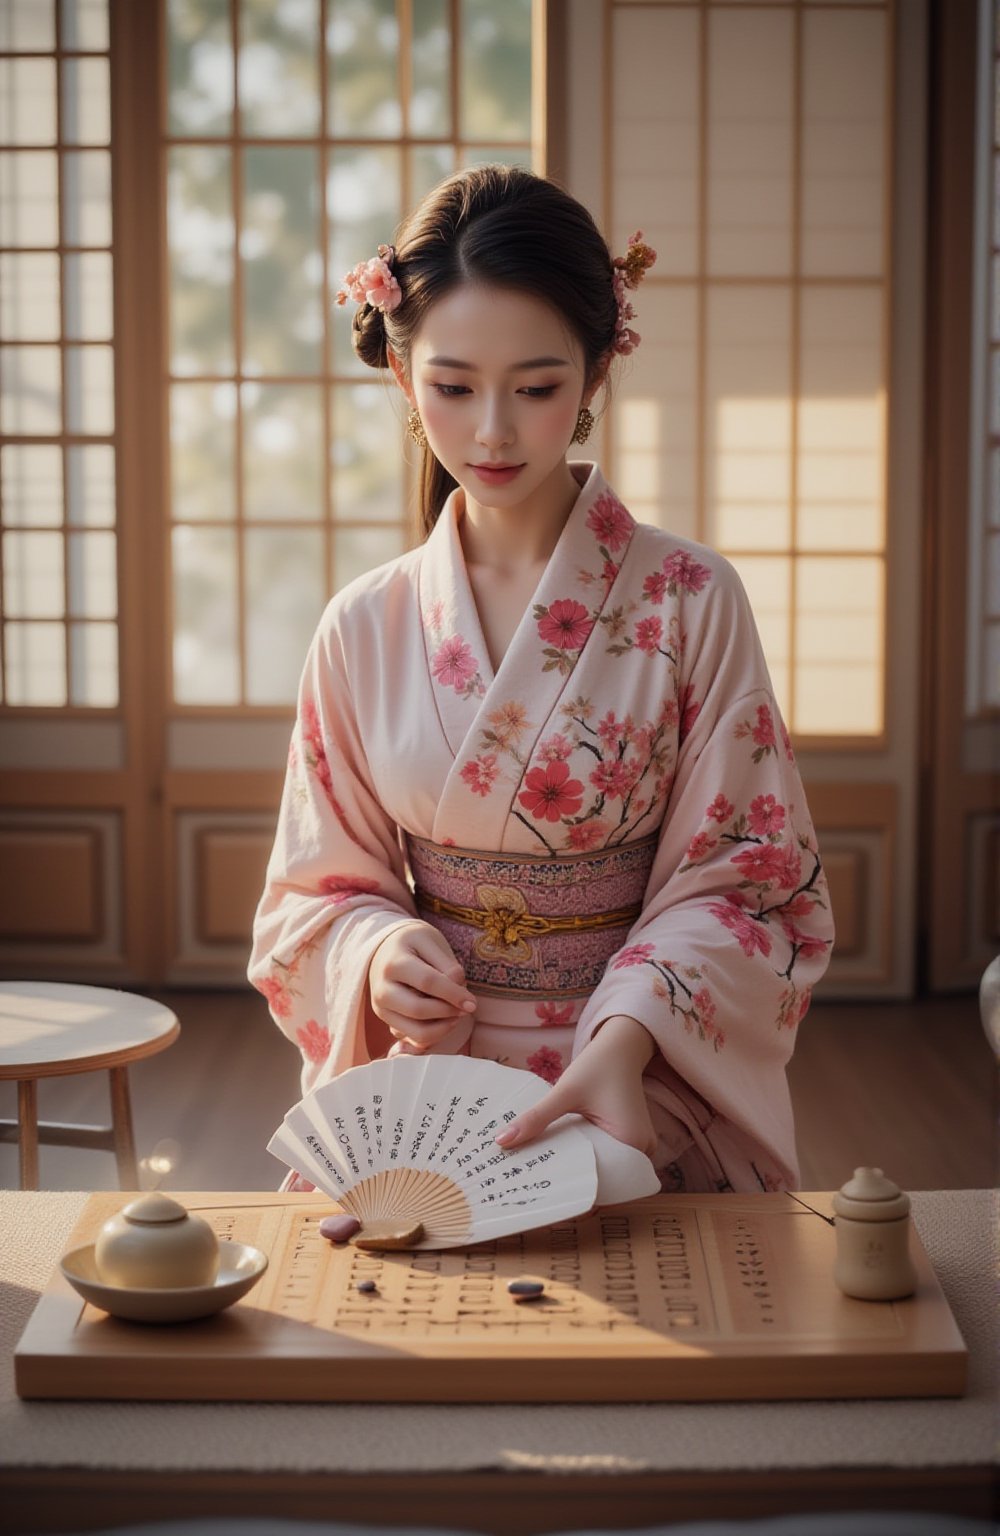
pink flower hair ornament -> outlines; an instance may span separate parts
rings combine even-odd
[[[391,313],[402,300],[402,292],[398,281],[391,270],[391,264],[396,254],[394,246],[379,244],[377,256],[361,262],[344,275],[342,285],[335,295],[335,302],[342,306],[349,297],[360,303],[365,302],[384,313]]]
[[[637,230],[629,237],[626,257],[614,258],[613,265],[616,270],[612,280],[618,304],[618,317],[615,341],[611,349],[612,354],[629,354],[641,340],[640,334],[630,328],[627,322],[635,317],[635,311],[626,295],[626,289],[635,289],[647,269],[656,261],[656,251],[642,240],[642,230]]]
[[[385,314],[391,313],[403,299],[402,290],[391,268],[397,254],[395,246],[379,244],[377,256],[358,263],[344,276],[334,301],[341,306],[350,298],[361,304],[366,303]],[[610,350],[611,354],[629,354],[641,339],[639,333],[629,327],[628,321],[635,318],[635,311],[628,299],[626,290],[636,288],[647,270],[656,261],[656,251],[642,240],[642,230],[637,230],[629,237],[627,255],[613,259],[614,271],[612,281],[618,307],[615,339]]]

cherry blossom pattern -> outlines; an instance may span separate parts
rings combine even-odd
[[[620,569],[620,562],[616,562],[606,550],[602,550],[603,563],[600,571],[596,572],[583,567],[578,567],[576,573],[576,581],[584,587],[601,586],[601,602],[605,601],[616,579]]]
[[[553,1027],[566,1026],[571,1023],[574,1006],[571,1002],[561,1007],[554,1001],[546,1001],[535,1005],[535,1012],[541,1027]]]
[[[571,672],[594,626],[597,616],[574,598],[560,598],[547,605],[536,602],[533,611],[539,637],[544,643],[543,654],[546,658],[542,670],[547,672],[556,669],[566,676]]]
[[[676,597],[681,594],[698,595],[710,581],[712,574],[710,568],[702,564],[688,551],[677,549],[670,552],[663,558],[659,570],[650,573],[643,579],[643,597],[650,602],[659,606],[665,595]]]
[[[307,1020],[305,1026],[296,1030],[296,1038],[304,1056],[314,1063],[319,1064],[326,1060],[329,1055],[331,1047],[331,1038],[329,1030],[312,1018]]]
[[[527,1067],[550,1084],[556,1083],[561,1075],[564,1068],[561,1053],[549,1047],[543,1046],[527,1057]]]
[[[570,770],[563,760],[555,760],[530,770],[525,777],[525,788],[518,793],[517,799],[535,819],[557,822],[578,812],[583,802],[584,783],[570,776]]]
[[[795,833],[789,810],[773,793],[760,793],[740,815],[721,790],[705,809],[703,826],[691,838],[680,874],[701,865],[723,845],[728,845],[728,863],[739,878],[722,899],[708,902],[708,909],[731,934],[749,959],[758,953],[770,958],[777,928],[790,946],[787,966],[777,972],[791,982],[793,967],[799,958],[807,959],[827,949],[830,941],[813,935],[799,924],[819,906],[825,909],[827,890],[819,854],[806,838]],[[786,1024],[796,1004],[787,999],[779,1008],[778,1028]],[[759,742],[753,754],[755,762],[768,748]],[[811,862],[804,879],[804,860]]]
[[[443,627],[444,619],[444,599],[438,598],[431,603],[422,618],[424,628],[436,634]]]
[[[668,617],[666,624],[659,614],[640,613],[640,602],[630,600],[600,617],[608,638],[607,653],[616,657],[634,649],[646,655],[663,655],[675,669],[680,665],[687,636],[676,613]],[[659,607],[667,595],[676,598],[681,595],[698,596],[711,580],[712,571],[686,550],[676,549],[664,556],[658,569],[648,573],[642,580],[642,600]]]
[[[621,559],[616,560],[614,556],[627,548],[636,525],[635,520],[621,501],[610,491],[606,491],[597,498],[586,519],[587,527],[594,533],[603,564],[599,573],[582,567],[577,570],[577,580],[584,586],[600,585],[602,589],[602,603],[607,598],[621,567]]]
[[[307,769],[313,773],[329,799],[333,800],[332,789],[332,780],[316,706],[314,700],[308,699],[303,702],[301,713],[301,732]]]
[[[708,831],[700,831],[692,837],[687,850],[686,861],[680,868],[680,873],[703,861],[718,845],[718,839],[714,837]]]
[[[452,687],[460,697],[485,696],[486,686],[480,672],[479,664],[471,648],[461,635],[456,633],[442,640],[431,657],[431,669],[438,684],[443,687]]]
[[[681,593],[696,595],[700,593],[711,579],[711,569],[702,564],[688,552],[678,549],[663,558],[661,569],[667,580],[666,591],[669,596],[676,596]]]
[[[697,1033],[699,1039],[711,1044],[717,1053],[725,1046],[725,1034],[716,1021],[716,1004],[704,979],[704,973],[701,967],[681,965],[674,961],[656,959],[654,944],[640,941],[626,946],[609,961],[609,971],[646,965],[653,971],[652,988],[655,997],[667,1001],[672,1015],[680,1018],[686,1033]]]
[[[355,897],[376,893],[381,889],[377,880],[356,876],[331,875],[322,878],[319,883],[321,891],[326,894],[331,905],[338,905]]]
[[[790,883],[794,885],[801,863],[794,850],[784,853],[776,863],[772,848],[764,849],[763,844],[773,845],[781,842],[788,818],[786,808],[770,793],[758,795],[752,799],[747,813],[737,816],[733,805],[721,790],[704,811],[704,827],[691,838],[685,863],[680,866],[679,872],[683,872],[701,862],[720,842],[757,844],[761,850],[759,854],[745,853],[735,858],[734,862],[744,864],[746,877],[751,880],[753,869],[769,871],[765,878],[790,871],[794,876]]]
[[[700,702],[694,698],[693,684],[686,684],[680,690],[678,698],[678,710],[679,714],[678,731],[678,745],[682,744],[690,733],[701,708]]]
[[[491,793],[499,771],[496,753],[485,753],[465,763],[460,771],[460,777],[470,790],[484,798]]]
[[[568,847],[574,851],[587,851],[606,846],[606,840],[613,829],[610,823],[599,817],[598,818],[574,823],[568,829],[566,842]]]
[[[751,802],[747,818],[747,822],[751,833],[756,836],[780,835],[784,827],[786,819],[786,808],[777,801],[775,796],[769,793],[756,796]]]
[[[654,954],[654,946],[649,943],[639,943],[626,946],[613,957],[611,964],[612,969],[619,969],[638,965],[649,959]]]
[[[493,754],[494,758],[510,757],[521,773],[526,761],[519,749],[524,732],[534,729],[523,700],[509,699],[488,714],[486,727],[479,732],[479,751]]]
[[[776,1022],[779,1029],[783,1027],[795,1030],[810,1007],[812,991],[810,987],[805,987],[799,990],[793,984],[783,991],[779,999],[778,1013]]]
[[[774,722],[770,706],[766,703],[762,703],[757,706],[754,719],[747,718],[737,723],[734,729],[734,734],[738,740],[750,736],[755,744],[752,755],[754,763],[759,763],[772,752],[777,756]],[[790,749],[790,744],[786,748],[786,757]]]
[[[265,998],[272,1018],[281,1027],[282,1021],[291,1019],[294,1011],[294,1000],[302,994],[298,983],[298,972],[303,961],[317,948],[322,938],[322,933],[317,933],[298,947],[291,958],[285,963],[274,958],[269,975],[252,983]]]
[[[680,663],[686,638],[676,614],[670,616],[665,627],[663,619],[658,615],[639,614],[639,603],[631,600],[602,615],[600,621],[606,632],[606,655],[619,656],[634,650],[648,656],[663,655],[676,673]]]
[[[639,601],[630,600],[600,617],[608,638],[607,653],[616,657],[634,649],[650,656],[662,654],[675,669],[680,666],[687,638],[678,614],[669,615],[666,622],[657,614],[641,614]],[[710,567],[701,563],[688,551],[676,549],[664,556],[659,567],[645,576],[642,583],[642,600],[659,607],[666,596],[698,596],[712,579]]]
[[[801,857],[794,845],[775,843],[757,843],[752,846],[732,856],[731,861],[740,871],[744,878],[743,884],[755,884],[770,890],[773,885],[780,889],[794,888],[801,873]]]
[[[751,958],[758,952],[769,957],[772,947],[771,936],[763,919],[756,918],[747,909],[747,899],[742,892],[735,890],[726,893],[723,900],[707,903],[707,908],[733,935],[747,957]]]
[[[509,699],[488,714],[486,727],[480,731],[477,756],[465,763],[460,771],[460,776],[471,791],[485,798],[492,792],[500,773],[500,759],[509,756],[516,766],[516,783],[520,779],[527,761],[519,749],[521,739],[525,732],[534,729],[525,705],[521,700]]]
[[[286,975],[279,973],[285,969],[281,967],[278,973],[264,978],[255,984],[267,1001],[272,1018],[277,1022],[291,1016],[293,1006],[291,993],[287,983]]]
[[[300,727],[303,746],[303,755],[307,771],[313,774],[334,811],[345,834],[355,843],[360,842],[350,827],[345,811],[333,791],[332,777],[315,701],[309,699],[304,702],[301,710]],[[303,795],[307,792],[303,789],[298,792]]]
[[[630,539],[635,526],[635,520],[620,500],[608,489],[597,498],[587,516],[586,525],[594,532],[602,553],[617,553]]]
[[[776,974],[791,982],[793,969],[799,958],[807,959],[826,950],[832,941],[817,936],[799,926],[798,919],[808,917],[816,907],[826,908],[826,886],[819,855],[801,835],[798,840],[801,850],[811,855],[812,867],[807,879],[802,880],[802,859],[799,849],[791,845],[761,851],[757,858],[747,854],[734,855],[731,862],[739,865],[746,877],[720,901],[707,902],[707,908],[732,935],[749,959],[758,952],[766,958],[772,956],[776,923],[788,944],[789,958],[784,967],[776,967]],[[778,1028],[786,1022],[787,1004],[779,1013]],[[780,892],[791,887],[791,895],[782,897]],[[778,895],[780,899],[767,903],[771,894]]]
[[[595,724],[593,703],[582,695],[559,707],[565,726],[540,741],[512,813],[537,836],[551,854],[559,851],[545,834],[544,823],[566,827],[563,846],[579,852],[623,842],[664,802],[671,783],[672,728],[677,722],[676,700],[665,699],[657,718],[638,725],[629,714],[620,720],[611,709]],[[587,753],[596,760],[587,767]]]
[[[494,743],[499,747],[507,749],[519,742],[525,730],[532,728],[525,704],[519,700],[508,700],[494,710],[487,716],[491,729],[483,733],[486,744]]]

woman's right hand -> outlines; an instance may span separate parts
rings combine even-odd
[[[377,946],[369,967],[368,980],[372,1011],[383,1021],[403,1052],[421,1054],[450,1034],[459,1024],[468,1022],[475,1010],[475,999],[464,984],[464,969],[442,934],[432,925],[418,920],[394,930]]]

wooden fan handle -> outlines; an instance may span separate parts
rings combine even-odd
[[[419,1221],[415,1223],[402,1223],[397,1219],[382,1221],[367,1221],[362,1230],[353,1239],[354,1246],[361,1249],[406,1249],[418,1243],[424,1235],[423,1223]]]

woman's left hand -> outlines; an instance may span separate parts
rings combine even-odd
[[[567,1113],[576,1112],[622,1142],[635,1147],[651,1158],[658,1144],[643,1086],[643,1067],[657,1050],[657,1044],[643,1026],[629,1016],[617,1015],[607,1019],[577,1057],[565,1069],[546,1097],[511,1121],[505,1131],[494,1139],[506,1149],[522,1146],[539,1135],[554,1120]]]

